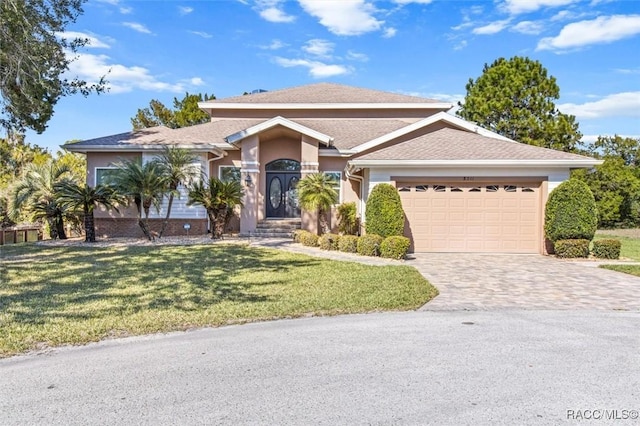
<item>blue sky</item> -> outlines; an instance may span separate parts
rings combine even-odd
[[[174,97],[182,98],[185,92],[215,94],[218,99],[257,89],[271,90],[323,81],[428,97],[453,102],[464,98],[466,81],[481,76],[483,65],[501,57],[526,56],[540,61],[557,80],[562,93],[557,105],[562,112],[576,115],[585,140],[594,140],[597,135],[618,134],[640,138],[640,0],[512,0],[476,1],[399,0],[389,1],[355,0],[269,0],[161,1],[91,0],[84,7],[85,12],[68,30],[67,37],[87,37],[91,41],[71,65],[71,75],[96,82],[104,73],[111,86],[108,94],[62,98],[47,129],[41,136],[29,132],[26,140],[54,151],[67,140],[99,137],[131,130],[130,117],[155,98],[170,106]]]

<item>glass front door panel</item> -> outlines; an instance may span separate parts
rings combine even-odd
[[[277,209],[280,207],[282,200],[282,183],[279,177],[273,177],[270,184],[269,191],[269,198],[271,205],[272,209]]]

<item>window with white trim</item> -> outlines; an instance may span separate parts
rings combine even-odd
[[[228,182],[233,181],[241,183],[241,168],[234,166],[219,166],[219,178],[221,181]]]
[[[342,172],[340,171],[323,171],[322,173],[330,177],[338,183],[335,187],[335,188],[338,194],[338,203],[340,203],[342,199],[341,188]]]
[[[95,167],[94,180],[94,186],[96,185],[105,183],[105,179],[107,176],[108,172],[116,169],[116,167]]]

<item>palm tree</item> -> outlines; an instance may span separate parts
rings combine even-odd
[[[326,214],[334,204],[338,203],[338,194],[336,187],[340,183],[328,175],[323,173],[314,173],[306,176],[299,181],[297,187],[298,195],[300,204],[303,209],[317,212],[320,222],[320,228],[322,233],[328,232],[329,230]]]
[[[75,179],[70,168],[51,160],[42,165],[32,163],[27,166],[21,177],[14,185],[11,195],[10,214],[11,218],[17,218],[23,213],[27,213],[33,220],[46,220],[49,226],[49,231],[51,239],[66,239],[64,220],[73,221],[75,217],[72,211],[66,207],[61,205],[57,200],[56,186],[65,181],[73,182]]]
[[[195,165],[199,158],[188,150],[172,147],[166,147],[160,155],[154,160],[162,167],[163,172],[166,176],[169,193],[166,216],[164,220],[158,238],[162,238],[168,224],[175,195],[181,195],[178,191],[179,184],[186,185],[191,183],[194,179],[199,177],[201,173],[200,168]]]
[[[116,169],[110,171],[106,176],[107,184],[113,186],[116,192],[127,198],[135,203],[137,209],[138,219],[138,224],[146,237],[150,240],[154,239],[148,223],[149,214],[151,206],[155,207],[156,211],[159,211],[161,202],[164,196],[168,191],[167,179],[162,167],[157,162],[153,161],[142,164],[141,159],[121,161],[115,164]]]
[[[108,209],[112,208],[118,212],[117,205],[124,201],[124,197],[120,196],[113,188],[105,185],[99,184],[94,187],[86,185],[79,185],[75,182],[65,181],[56,186],[59,204],[74,210],[82,210],[85,232],[85,242],[96,242],[94,215],[94,210],[97,205],[101,205]]]
[[[242,204],[241,201],[244,195],[244,191],[240,183],[236,181],[230,181],[226,182],[214,177],[209,179],[206,185],[201,181],[194,184],[189,192],[189,199],[186,205],[201,205],[206,209],[209,220],[211,224],[211,238],[216,239],[221,238],[235,207]]]

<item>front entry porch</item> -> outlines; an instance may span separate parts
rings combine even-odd
[[[275,219],[300,218],[301,214],[297,191],[296,187],[301,177],[300,168],[300,162],[289,159],[279,159],[265,165],[266,180],[265,215],[267,219]]]

